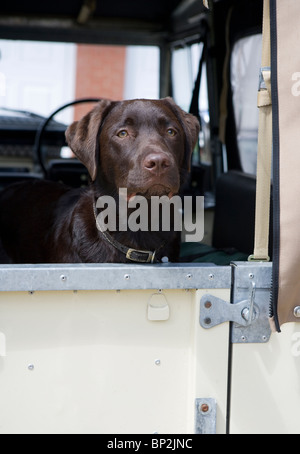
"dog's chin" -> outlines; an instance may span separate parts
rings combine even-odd
[[[138,195],[138,196],[142,196],[146,198],[147,199],[152,199],[150,198],[156,196],[160,197],[165,196],[172,198],[178,191],[177,189],[173,188],[163,185],[160,184],[156,184],[144,190],[138,190],[128,191],[128,200],[129,200],[133,198]]]

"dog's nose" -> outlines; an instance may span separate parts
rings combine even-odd
[[[171,166],[171,162],[170,160],[165,154],[161,153],[154,153],[149,155],[148,155],[144,161],[144,166],[145,168],[153,173],[158,175],[164,172]]]

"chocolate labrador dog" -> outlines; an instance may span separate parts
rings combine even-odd
[[[98,263],[105,262],[126,263],[143,263],[160,261],[164,257],[168,257],[170,261],[177,261],[179,252],[179,233],[174,231],[165,232],[161,228],[147,231],[115,228],[114,230],[100,228],[99,215],[107,205],[99,205],[98,200],[109,196],[115,203],[116,210],[121,205],[127,209],[133,197],[142,196],[149,202],[153,196],[172,196],[178,193],[190,169],[191,155],[199,135],[199,123],[197,119],[177,106],[170,97],[160,100],[135,100],[115,102],[104,100],[100,101],[93,110],[80,120],[70,125],[66,132],[67,142],[76,156],[87,168],[90,176],[91,182],[88,188],[72,189],[61,184],[48,181],[37,180],[15,184],[4,190],[0,197],[0,234],[5,251],[12,263]],[[120,221],[124,224],[124,219],[117,219],[117,226]],[[130,208],[124,213],[130,214]]]

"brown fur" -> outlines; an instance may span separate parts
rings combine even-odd
[[[98,103],[95,108],[78,122],[74,122],[66,131],[66,137],[69,145],[77,157],[88,169],[91,179],[91,185],[86,189],[71,189],[63,185],[45,181],[36,181],[15,184],[2,192],[0,199],[0,233],[5,250],[12,263],[75,263],[126,262],[125,256],[106,241],[96,227],[93,206],[94,201],[102,195],[110,195],[118,202],[118,190],[126,187],[129,196],[136,194],[144,195],[148,199],[153,195],[169,195],[178,193],[190,169],[191,154],[199,135],[199,124],[196,118],[180,109],[170,97],[162,100],[138,100],[115,102],[104,100]],[[171,261],[177,261],[179,250],[179,235],[175,232],[128,232],[111,232],[114,238],[128,247],[145,250],[154,250],[165,242],[165,246],[159,251],[157,258],[168,256]],[[117,134],[125,130],[127,135],[123,137]]]

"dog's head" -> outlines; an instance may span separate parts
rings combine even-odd
[[[186,175],[190,170],[191,155],[197,141],[199,132],[199,123],[196,117],[183,111],[170,97],[160,100],[138,100],[114,102],[106,100],[99,102],[94,109],[79,121],[70,125],[66,132],[67,143],[80,161],[86,166],[93,182],[99,179],[115,189],[126,188],[129,197],[139,194],[149,197],[153,195],[167,195],[171,196],[177,193]]]

